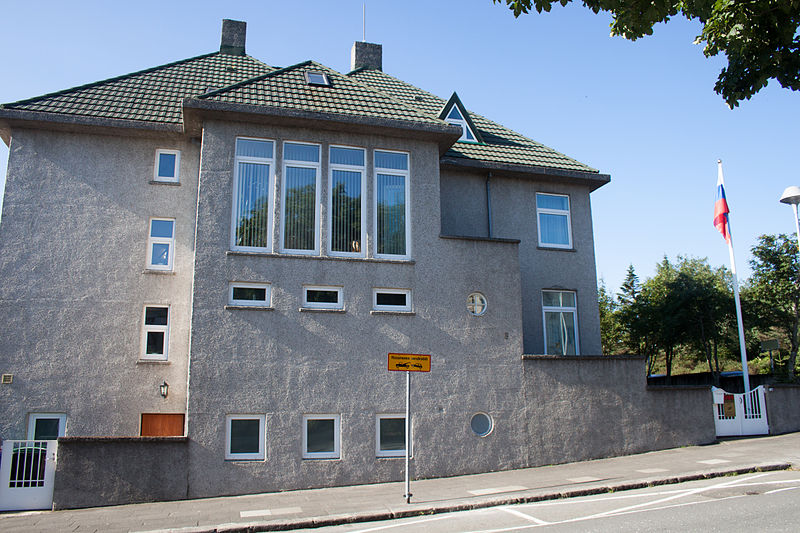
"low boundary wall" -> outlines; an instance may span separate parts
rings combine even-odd
[[[187,498],[188,458],[188,439],[184,437],[60,437],[58,441],[58,454],[54,488],[53,509],[77,508],[182,499]]]
[[[800,385],[788,384],[773,384],[766,387],[766,394],[767,414],[770,434],[779,434],[791,432],[800,431]]]

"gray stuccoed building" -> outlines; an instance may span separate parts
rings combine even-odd
[[[70,481],[69,457],[83,446],[152,446],[161,436],[182,450],[169,468],[181,468],[185,478],[172,493],[106,494],[102,503],[243,493],[396,480],[403,476],[405,374],[387,371],[387,353],[431,354],[431,372],[413,374],[413,476],[445,476],[567,461],[712,440],[714,435],[679,424],[673,413],[689,411],[709,394],[678,398],[646,390],[641,358],[601,358],[590,194],[610,177],[470,111],[455,93],[442,99],[382,72],[381,45],[359,42],[352,47],[352,72],[343,74],[312,61],[277,69],[245,54],[245,22],[224,20],[220,51],[0,107],[0,134],[10,150],[0,241],[0,371],[12,380],[0,387],[1,439],[61,439],[55,493],[91,492],[92,481]],[[140,458],[121,475],[129,484],[149,462]],[[60,506],[82,505],[65,497]]]

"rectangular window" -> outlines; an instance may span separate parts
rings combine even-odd
[[[338,459],[340,455],[340,415],[303,415],[303,458],[310,459]]]
[[[391,289],[377,288],[373,290],[373,309],[380,311],[390,311],[409,312],[412,310],[411,291],[408,289]]]
[[[265,460],[265,415],[227,415],[226,420],[226,439],[225,458],[229,460]]]
[[[344,309],[344,304],[342,293],[342,287],[332,286],[303,286],[303,307],[317,309]]]
[[[55,440],[59,437],[65,436],[66,414],[56,413],[30,413],[29,418],[27,440]]]
[[[180,151],[176,150],[158,149],[156,153],[154,172],[154,181],[179,183]]]
[[[569,197],[564,195],[537,193],[536,198],[539,243],[541,247],[572,248]]]
[[[271,306],[271,285],[268,283],[254,283],[232,282],[229,285],[229,304],[237,306],[267,307]]]
[[[409,258],[409,228],[410,214],[409,193],[409,157],[407,153],[383,151],[375,151],[374,157],[375,175],[376,257],[395,258]]]
[[[365,196],[365,149],[330,146],[330,188],[328,208],[329,217],[328,228],[330,255],[337,256],[364,257],[365,229],[364,219],[366,210],[364,206]]]
[[[576,300],[576,293],[568,291],[543,291],[543,311],[545,346],[545,353],[549,355],[579,355],[578,326]]]
[[[232,214],[232,250],[263,251],[272,251],[272,226],[273,208],[272,193],[274,181],[274,141],[268,140],[237,138],[235,151],[233,205]]]
[[[405,456],[405,416],[401,414],[383,414],[376,417],[376,457],[401,457]]]
[[[173,258],[175,242],[174,233],[174,219],[154,219],[150,219],[150,227],[148,243],[147,268],[153,270],[162,270],[171,271],[173,268]]]
[[[169,324],[169,306],[145,306],[144,311],[144,320],[142,344],[142,359],[155,360],[167,360],[168,356]]]
[[[293,142],[284,142],[282,214],[283,231],[281,235],[281,249],[285,252],[304,254],[315,254],[319,252],[319,204],[318,197],[320,174],[320,145]]]

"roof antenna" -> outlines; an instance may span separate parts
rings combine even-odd
[[[362,5],[362,42],[366,42],[366,0]]]

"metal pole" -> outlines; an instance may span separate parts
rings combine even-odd
[[[796,232],[798,243],[798,248],[800,251],[800,223],[798,220],[798,209],[797,204],[792,204],[792,206],[794,214],[794,219],[796,227]]]
[[[411,372],[406,370],[406,402],[405,425],[405,493],[406,503],[409,503],[412,495],[410,491],[410,476],[409,467],[410,445],[411,440],[410,433],[410,378]]]

